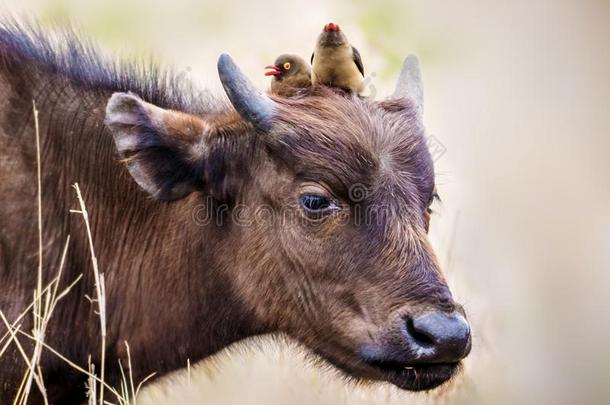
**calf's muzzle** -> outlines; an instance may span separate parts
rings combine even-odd
[[[411,317],[406,317],[403,332],[409,350],[413,355],[412,364],[429,363],[454,363],[458,362],[468,355],[471,347],[471,336],[469,324],[464,316],[458,311],[448,313],[444,311],[437,310],[427,312]]]

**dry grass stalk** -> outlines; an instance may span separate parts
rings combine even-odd
[[[24,376],[25,384],[20,387],[14,402],[16,404],[26,404],[31,391],[32,381],[36,382],[45,403],[49,404],[40,370],[39,363],[42,352],[42,347],[37,341],[44,341],[48,323],[57,302],[57,291],[62,272],[69,243],[69,236],[63,252],[60,264],[58,276],[56,277],[54,287],[43,290],[43,247],[42,224],[42,173],[40,139],[40,131],[38,117],[38,112],[34,100],[32,105],[34,118],[36,141],[37,173],[38,242],[38,257],[37,286],[35,290],[32,309],[33,319],[33,325],[32,334],[38,338],[35,344],[31,359],[27,361],[28,367]],[[12,331],[13,342],[19,346],[14,331]],[[8,321],[4,323],[9,327]],[[6,321],[5,316],[2,321]]]
[[[106,316],[105,291],[104,274],[99,272],[98,264],[93,244],[92,234],[89,221],[89,216],[79,187],[77,183],[73,185],[78,199],[80,210],[71,210],[71,212],[81,214],[85,223],[91,258],[95,278],[96,296],[96,300],[98,309],[97,313],[100,321],[101,345],[100,372],[100,378],[102,385],[104,385],[105,363],[106,335]],[[99,404],[104,405],[104,389],[99,389]]]
[[[37,186],[38,230],[38,261],[37,286],[34,295],[33,320],[34,324],[32,334],[38,334],[44,338],[46,324],[43,320],[46,314],[43,312],[42,301],[42,281],[43,259],[42,222],[42,182],[41,175],[42,171],[40,145],[40,134],[38,116],[38,111],[36,107],[34,99],[32,103],[35,128],[37,167]],[[40,345],[36,344],[32,355],[23,397],[23,404],[26,404],[30,392],[31,386],[35,374],[35,366],[38,362],[40,358]],[[43,384],[42,379],[37,379],[39,387],[43,396],[46,405],[47,401],[46,391]],[[47,291],[45,310],[49,303],[48,289]]]
[[[187,358],[187,373],[188,379],[187,379],[189,387],[191,384],[191,369],[190,358]]]
[[[91,357],[89,354],[88,361],[88,374],[89,372],[87,387],[87,391],[88,405],[96,405],[96,401],[97,397],[96,390],[97,385],[94,377],[95,373],[95,365],[91,361]]]

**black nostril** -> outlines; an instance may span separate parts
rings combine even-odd
[[[423,346],[429,346],[434,344],[433,338],[424,331],[417,330],[414,325],[413,319],[409,317],[406,320],[406,325],[408,334],[412,337],[415,341]]]
[[[462,359],[469,353],[471,342],[469,325],[463,315],[458,312],[449,313],[440,311],[423,313],[415,317],[406,319],[406,331],[409,343],[414,351],[419,353],[420,361],[435,362],[456,362]]]

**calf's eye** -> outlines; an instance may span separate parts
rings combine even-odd
[[[339,207],[332,200],[324,196],[315,194],[304,194],[299,197],[299,202],[304,211],[308,214],[318,216],[336,211]]]

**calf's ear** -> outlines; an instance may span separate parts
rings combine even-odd
[[[146,102],[132,93],[114,93],[108,102],[106,109],[105,124],[109,128],[120,156],[124,160],[131,175],[139,186],[155,198],[162,200],[176,200],[184,197],[199,188],[202,182],[201,177],[202,147],[204,123],[200,118],[179,112],[163,109]]]

